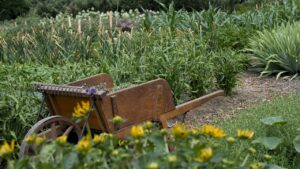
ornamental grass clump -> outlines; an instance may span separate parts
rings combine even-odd
[[[253,65],[255,68],[254,70],[260,71],[264,75],[277,74],[278,79],[282,74],[291,75],[295,77],[299,74],[300,70],[300,23],[295,23],[293,24],[289,24],[280,26],[273,30],[265,30],[261,32],[258,32],[258,35],[250,39],[249,50],[254,55]]]

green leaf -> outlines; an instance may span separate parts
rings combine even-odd
[[[50,169],[54,169],[55,167],[50,164],[52,163],[48,163],[38,162],[37,164],[37,168]]]
[[[297,131],[300,131],[300,128],[298,128]]]
[[[164,138],[163,136],[156,133],[153,134],[148,137],[149,141],[151,141],[155,147],[154,150],[154,152],[160,154],[160,153],[164,153],[166,151]]]
[[[44,146],[43,145],[42,151],[41,149],[40,156],[41,162],[45,162],[45,163],[49,162],[50,159],[55,152],[56,150],[55,144],[49,144]]]
[[[66,155],[63,159],[63,161],[64,169],[71,169],[75,167],[75,165],[77,165],[79,161],[78,158],[78,156],[76,152],[70,152],[70,153]]]
[[[268,117],[260,120],[263,124],[271,126],[278,125],[283,125],[287,123],[286,119],[285,121],[281,116],[277,116],[275,117]]]
[[[219,163],[223,160],[223,156],[220,154],[216,154],[216,156],[215,154],[211,160],[211,162],[215,163]]]
[[[27,165],[28,167],[29,161],[30,163],[29,158],[26,158],[21,160],[15,161],[9,161],[8,166],[8,168],[21,169],[27,168],[26,167]]]
[[[277,148],[278,146],[282,141],[282,139],[277,137],[260,137],[255,140],[251,142],[254,144],[260,144],[262,145],[269,150],[273,150]]]
[[[294,146],[297,152],[300,153],[300,135],[296,137],[293,141]]]
[[[286,169],[284,168],[274,164],[266,164],[264,167],[264,169]]]

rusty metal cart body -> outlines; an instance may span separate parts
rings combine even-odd
[[[167,128],[167,120],[171,119],[203,104],[215,97],[225,95],[222,90],[217,91],[180,105],[175,106],[173,99],[173,94],[167,81],[163,79],[157,79],[142,84],[112,92],[108,92],[113,86],[113,81],[109,75],[103,73],[98,75],[70,83],[67,85],[38,85],[37,90],[42,93],[48,108],[52,116],[44,118],[35,124],[28,132],[25,138],[31,134],[34,133],[39,136],[44,136],[49,139],[52,139],[62,135],[68,135],[72,132],[76,134],[77,139],[81,138],[82,132],[83,124],[72,121],[72,114],[77,103],[84,101],[92,101],[92,111],[87,121],[91,129],[95,131],[111,133],[115,134],[119,137],[124,137],[128,135],[132,126],[148,121],[157,121],[161,123],[162,127]],[[86,92],[87,87],[95,86],[100,84],[104,85],[109,90],[98,90],[90,96]],[[117,127],[113,124],[112,119],[116,116],[120,116],[128,121]],[[25,141],[23,141],[21,146],[20,155],[22,156],[28,153],[29,149]]]

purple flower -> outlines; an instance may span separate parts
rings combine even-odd
[[[94,86],[86,89],[86,94],[89,95],[94,95],[97,91],[97,90]]]

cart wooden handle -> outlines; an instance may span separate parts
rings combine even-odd
[[[223,90],[219,90],[201,97],[190,101],[182,104],[175,107],[175,109],[166,113],[162,114],[161,114],[159,118],[162,124],[163,128],[167,128],[167,120],[171,119],[182,114],[203,104],[214,98],[219,96],[223,96],[225,95]]]

